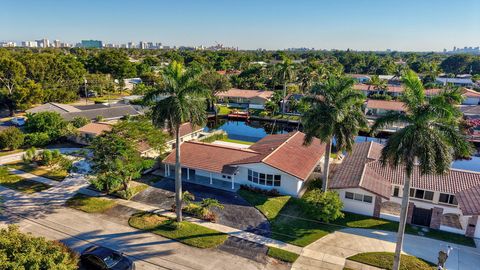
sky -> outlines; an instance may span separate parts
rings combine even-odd
[[[211,45],[218,43],[243,49],[281,49],[295,47],[304,47],[320,49],[382,50],[389,49],[403,51],[438,51],[448,48],[470,46],[480,46],[480,0],[309,0],[147,0],[0,0],[0,40],[12,40],[16,41],[40,39],[44,37],[69,42],[77,42],[83,39],[98,39],[108,43],[120,43],[145,41],[160,42],[166,45],[186,46]]]

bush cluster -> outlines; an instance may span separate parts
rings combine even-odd
[[[274,188],[272,189],[264,189],[257,187],[249,185],[242,185],[241,184],[240,189],[246,190],[252,192],[259,193],[264,195],[273,197],[275,196],[279,196],[280,194],[278,190]]]

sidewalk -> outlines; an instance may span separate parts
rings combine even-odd
[[[11,173],[19,176],[25,179],[32,180],[38,182],[54,187],[54,186],[58,186],[61,182],[60,181],[56,181],[40,176],[39,176],[29,173],[20,170],[14,169],[9,169],[9,173],[10,171]]]

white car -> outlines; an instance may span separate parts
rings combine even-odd
[[[26,119],[23,117],[15,117],[11,119],[11,121],[14,125],[18,126],[22,126],[25,125]]]

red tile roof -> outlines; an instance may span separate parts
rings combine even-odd
[[[397,101],[393,101],[379,100],[369,99],[367,102],[367,108],[376,109],[380,109],[398,111],[405,111],[405,105],[403,102]]]
[[[231,89],[225,92],[221,92],[217,94],[218,97],[222,97],[243,98],[251,98],[258,97],[266,100],[271,98],[274,92],[273,91],[259,90],[251,90],[243,89],[231,88]]]
[[[461,191],[455,194],[458,203],[463,215],[479,215],[480,213],[480,185]]]
[[[335,189],[346,188],[363,188],[375,194],[382,195],[387,198],[390,197],[391,189],[385,189],[385,185],[403,185],[405,177],[405,170],[401,167],[394,168],[387,166],[383,167],[379,159],[381,150],[383,146],[374,142],[359,143],[355,145],[352,152],[346,156],[342,163],[338,168],[329,184],[331,188]],[[444,193],[455,194],[474,188],[480,185],[480,173],[455,169],[451,169],[447,174],[441,175],[421,175],[419,168],[415,167],[411,179],[413,188],[435,191]],[[474,196],[469,196],[465,195],[466,200],[477,198]],[[476,203],[480,205],[480,196],[479,200],[471,203]],[[383,185],[378,182],[383,182]]]
[[[468,98],[480,98],[480,92],[470,89],[466,88],[462,88],[462,94]],[[365,91],[374,91],[374,90],[373,86],[367,84],[363,84],[359,83],[361,84],[355,84],[353,88],[356,90]],[[404,87],[402,86],[388,85],[388,87],[387,92],[396,93],[403,93],[404,91]],[[437,95],[444,89],[436,88],[433,88],[429,89],[425,89],[425,94],[428,96],[432,96]]]
[[[224,168],[242,164],[263,163],[303,180],[307,179],[316,166],[320,159],[324,154],[325,146],[316,139],[308,146],[303,146],[304,134],[300,132],[295,132],[286,134],[272,135],[267,136],[247,149],[239,149],[216,145],[190,142],[182,144],[181,149],[181,162],[187,167],[195,168],[215,172],[221,172],[226,170]],[[175,163],[175,154],[174,151],[163,161],[170,164]]]
[[[193,126],[188,122],[180,125],[179,131],[180,137],[182,137],[189,134],[203,129],[201,126]]]
[[[108,124],[96,123],[89,123],[84,126],[80,128],[78,128],[79,133],[80,132],[98,135],[102,134],[103,132],[107,132],[112,130],[112,126]]]
[[[355,84],[353,88],[356,90],[367,91],[375,91],[373,87],[373,86],[366,84]],[[388,85],[387,92],[398,93],[402,93],[404,90],[403,86]]]

